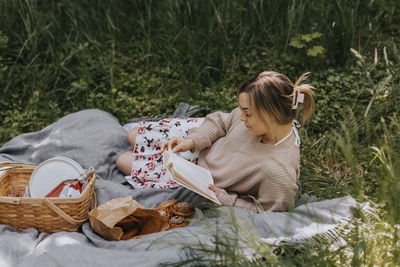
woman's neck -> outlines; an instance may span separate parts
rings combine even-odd
[[[288,135],[292,129],[292,125],[290,123],[288,124],[283,124],[285,125],[277,124],[273,125],[271,128],[270,132],[263,135],[261,139],[261,143],[268,144],[276,144]]]

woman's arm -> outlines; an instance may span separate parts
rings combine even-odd
[[[230,113],[217,112],[207,115],[204,121],[199,127],[190,129],[187,138],[194,140],[194,150],[202,150],[206,148],[211,146],[211,144],[219,138],[225,136],[233,123],[234,119],[239,119],[240,114],[240,110],[237,108]]]
[[[274,192],[270,191],[268,192],[269,197],[266,198],[264,194],[259,189],[260,197],[257,199],[248,197],[240,196],[236,193],[229,193],[224,189],[218,188],[209,184],[210,189],[215,192],[222,205],[226,206],[230,206],[244,208],[251,210],[257,213],[263,212],[268,210],[271,211],[286,211],[292,207],[294,201],[295,191],[294,189],[294,194],[288,190],[279,190]]]
[[[249,201],[240,198],[238,194],[234,193],[229,194],[225,189],[223,189],[210,185],[209,184],[209,188],[213,191],[214,191],[217,197],[223,206],[231,206],[249,209],[257,213],[264,211],[259,204],[257,207],[256,203]]]
[[[217,196],[223,206],[230,206],[244,208],[251,210],[257,213],[263,212],[264,211],[261,205],[257,205],[255,202],[246,200],[242,198],[241,199],[237,193],[233,193],[229,194],[226,190],[222,189],[221,188],[222,192]]]

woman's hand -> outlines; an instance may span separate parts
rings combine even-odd
[[[238,197],[238,194],[234,193],[228,194],[228,192],[224,189],[216,187],[210,184],[209,183],[208,188],[213,191],[218,199],[222,205],[227,206],[234,206],[236,201]]]
[[[167,149],[172,149],[173,152],[184,152],[193,148],[194,148],[194,142],[192,139],[188,138],[174,138],[166,142],[165,141],[162,145],[162,152],[163,152]]]
[[[225,190],[214,186],[210,184],[209,183],[208,188],[214,192],[217,197],[221,196],[219,195],[223,193],[224,193]]]

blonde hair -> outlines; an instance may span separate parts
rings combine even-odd
[[[308,121],[314,111],[315,106],[314,102],[313,91],[314,87],[308,84],[303,83],[310,74],[310,72],[303,73],[294,85],[285,75],[271,71],[264,71],[254,77],[241,86],[238,91],[238,96],[242,93],[248,93],[252,107],[258,115],[267,114],[272,115],[279,124],[287,124],[298,118],[300,107],[293,109],[293,104],[299,96],[298,94],[304,94],[304,98],[302,112],[302,122],[303,124]]]

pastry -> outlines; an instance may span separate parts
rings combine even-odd
[[[165,209],[169,207],[178,203],[180,201],[175,199],[174,200],[170,200],[162,203],[159,205],[158,206],[156,209],[159,210]]]
[[[183,227],[187,225],[188,225],[188,221],[185,221],[185,218],[182,216],[173,216],[169,221],[169,223],[171,227],[172,228]]]
[[[195,209],[193,205],[187,202],[180,202],[175,204],[170,207],[170,210],[172,214],[181,216],[185,216],[185,217],[193,215],[195,211]]]

